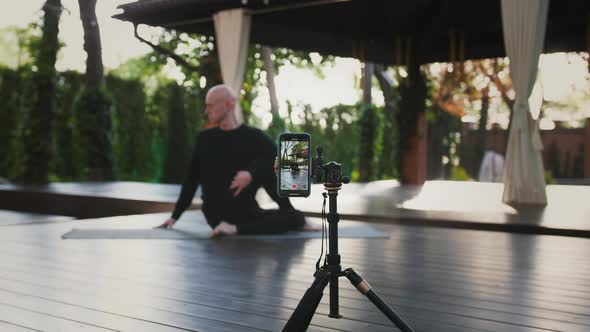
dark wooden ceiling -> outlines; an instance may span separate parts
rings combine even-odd
[[[211,35],[213,31],[212,14],[223,9],[243,7],[251,10],[252,16],[251,41],[266,45],[311,51],[340,56],[359,58],[382,63],[395,64],[406,57],[408,44],[419,63],[426,63],[449,60],[453,53],[458,60],[461,54],[467,59],[474,59],[505,56],[501,23],[500,0],[474,1],[470,0],[245,0],[142,0],[132,3],[121,5],[122,13],[113,17],[135,23],[168,28],[186,32]],[[561,51],[587,51],[589,47],[590,0],[552,0],[550,4],[544,53]],[[455,52],[451,52],[452,36],[454,36]]]

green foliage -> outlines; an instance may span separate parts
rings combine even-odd
[[[474,179],[472,179],[464,168],[460,166],[453,166],[451,169],[450,176],[450,180],[457,181],[471,181]]]
[[[183,93],[181,87],[173,83],[169,86],[170,92],[168,115],[167,142],[162,177],[160,182],[169,183],[182,183],[187,170],[190,154],[190,148],[189,139],[187,132],[184,107],[183,102]]]
[[[140,81],[123,79],[110,75],[106,79],[106,85],[111,94],[113,103],[113,152],[115,157],[117,178],[121,180],[136,180],[149,179],[158,167],[156,160],[151,150],[152,146],[151,142],[153,126],[147,113],[146,104],[146,97],[143,86]]]
[[[337,161],[341,163],[344,175],[351,176],[358,166],[358,152],[357,148],[359,143],[359,105],[337,105],[323,109],[316,113],[312,112],[309,105],[302,104],[294,105],[288,102],[287,107],[289,116],[285,122],[285,131],[296,132],[305,132],[311,134],[312,148],[310,152],[314,157],[316,154],[316,147],[321,146],[324,150],[324,161]],[[273,127],[273,125],[266,131],[271,137],[276,138]],[[293,121],[292,117],[299,117],[298,121]]]
[[[544,172],[544,176],[546,184],[554,184],[556,183],[553,176],[552,172],[549,170],[545,170]]]
[[[398,152],[399,140],[399,129],[396,119],[397,114],[399,111],[399,95],[394,93],[396,100],[393,101],[393,109],[388,109],[387,107],[380,109],[381,113],[381,118],[378,135],[379,151],[377,154],[378,157],[376,163],[376,179],[388,179],[397,178],[399,175],[398,171],[400,166],[398,166],[399,160]]]
[[[398,159],[395,141],[396,133],[395,134],[394,114],[386,115],[383,109],[372,105],[368,107],[360,104],[354,105],[337,105],[312,112],[310,105],[300,104],[295,105],[288,102],[287,107],[288,118],[284,122],[287,131],[296,132],[308,132],[312,138],[312,155],[316,154],[315,148],[321,145],[324,149],[324,161],[339,161],[342,165],[343,174],[350,177],[354,181],[361,181],[360,168],[361,159],[365,159],[367,167],[371,167],[370,171],[371,175],[370,180],[389,179],[393,178],[397,175],[396,170],[392,163]],[[372,132],[367,134],[364,144],[361,138],[362,126],[368,127]],[[276,138],[272,122],[267,132],[271,137]],[[382,160],[390,160],[389,164]]]
[[[114,159],[112,145],[112,131],[111,108],[112,102],[110,97],[104,88],[98,89],[92,89],[84,86],[81,90],[74,103],[74,108],[76,116],[76,122],[78,142],[83,150],[81,154],[81,160],[83,176],[92,181],[96,181],[113,180],[115,176],[114,169]]]
[[[350,176],[358,164],[359,157],[357,148],[360,140],[360,128],[358,123],[360,116],[360,109],[358,105],[338,105],[323,109],[320,112],[321,117],[325,120],[326,126],[322,135],[316,137],[316,142],[324,147],[325,160],[333,160],[341,163],[343,174]]]
[[[0,153],[3,157],[0,160],[0,176],[9,178],[11,170],[11,163],[14,157],[11,153],[17,135],[19,103],[19,95],[15,87],[19,86],[20,82],[20,77],[16,71],[8,69],[0,69],[0,99],[2,102],[0,109]]]
[[[471,152],[463,148],[461,144],[461,133],[462,125],[460,116],[451,113],[443,109],[436,103],[430,101],[443,97],[437,96],[440,92],[441,87],[438,85],[444,85],[449,91],[456,92],[458,95],[464,91],[456,87],[452,90],[452,81],[449,81],[452,76],[448,73],[440,83],[438,77],[426,76],[426,83],[427,93],[426,97],[429,102],[426,108],[426,119],[428,128],[427,133],[427,151],[428,155],[427,168],[427,178],[432,179],[447,178],[452,177],[453,172],[457,172],[456,165],[460,165],[462,171],[466,171],[466,164],[463,162],[468,158],[474,158],[470,154]]]
[[[361,106],[360,131],[359,158],[359,170],[360,176],[359,181],[364,182],[372,180],[375,163],[374,158],[376,154],[375,147],[376,147],[377,125],[377,111],[374,105],[369,104]]]
[[[176,68],[181,74],[176,77],[177,82],[185,87],[187,83],[200,88],[198,92],[201,99],[205,99],[205,93],[209,88],[222,82],[216,50],[214,37],[183,33],[172,30],[163,32],[158,38],[157,44],[161,47],[171,51],[183,58],[188,66],[176,63]],[[242,110],[245,123],[256,126],[259,120],[252,116],[251,103],[258,95],[258,90],[266,85],[261,79],[264,66],[262,58],[262,45],[252,44],[248,50],[242,91],[236,91],[240,96],[239,104]],[[164,66],[175,62],[166,55],[153,51],[139,59],[130,60],[112,73],[121,77],[142,79],[148,86],[148,94],[156,90],[158,86],[162,86],[166,79],[162,72]],[[323,76],[320,65],[333,63],[335,59],[331,56],[321,56],[316,53],[301,52],[282,48],[275,48],[271,57],[276,75],[282,65],[291,65],[296,67],[313,69],[318,76]]]
[[[22,138],[24,150],[24,162],[22,172],[18,175],[19,182],[34,184],[44,184],[48,182],[50,160],[53,153],[52,144],[52,127],[55,114],[55,99],[54,94],[55,90],[54,73],[49,70],[39,70],[33,73],[32,83],[33,82],[32,106],[25,119],[26,125],[23,127]]]
[[[82,150],[80,145],[71,143],[78,141],[76,129],[76,120],[74,112],[74,102],[78,94],[83,83],[83,78],[80,73],[73,71],[62,72],[57,74],[56,87],[56,111],[53,131],[54,149],[55,155],[53,156],[50,175],[54,181],[75,180],[81,175],[81,165],[80,163]]]
[[[96,152],[97,145],[89,142],[98,140],[89,136],[99,134],[93,131],[96,123],[85,105],[101,104],[106,107],[110,107],[113,129],[111,134],[107,134],[102,138],[111,137],[116,178],[123,180],[148,181],[160,181],[165,155],[169,129],[168,118],[171,96],[169,84],[159,88],[150,95],[146,95],[145,85],[138,79],[123,79],[114,75],[107,75],[105,82],[111,98],[103,93],[99,96],[88,96],[87,92],[81,90],[83,85],[83,75],[77,72],[70,71],[56,74],[55,87],[55,112],[52,138],[48,141],[52,153],[48,177],[49,181],[83,181],[97,178],[96,174],[91,174],[90,163],[97,163],[91,155]],[[3,102],[0,108],[0,151],[4,157],[0,161],[0,177],[13,181],[22,181],[22,169],[31,161],[25,157],[31,154],[31,150],[27,151],[23,143],[25,135],[31,135],[28,119],[36,99],[35,74],[30,67],[24,67],[17,70],[0,68],[0,97]],[[190,146],[195,133],[202,127],[204,118],[202,112],[203,106],[199,94],[199,89],[189,86],[180,86],[186,127],[188,140],[186,144]],[[95,103],[92,99],[97,97],[99,101]]]
[[[32,53],[37,53],[36,49],[40,43],[40,29],[38,24],[30,24],[24,28],[20,28],[16,26],[10,26],[0,29],[0,63],[1,63],[13,69],[17,69],[26,64],[30,64],[32,60]]]
[[[34,59],[33,78],[35,92],[33,106],[28,115],[26,129],[23,133],[24,156],[25,160],[20,178],[23,183],[43,184],[48,183],[50,162],[53,154],[52,143],[53,120],[55,115],[55,78],[56,74],[55,65],[58,51],[61,45],[58,40],[58,28],[61,11],[52,10],[52,6],[60,6],[59,0],[48,0],[47,6],[45,6],[40,39],[30,39],[31,53]]]
[[[210,86],[220,83],[220,73],[213,38],[167,32],[159,39],[162,45],[184,56],[194,69],[180,67],[182,75],[175,77],[175,84],[164,72],[163,67],[171,61],[165,56],[154,53],[129,61],[105,77],[105,87],[99,90],[91,90],[83,87],[83,75],[76,72],[55,73],[53,111],[48,113],[53,117],[54,126],[47,126],[46,140],[34,140],[43,143],[51,160],[47,176],[50,181],[74,181],[120,179],[124,180],[153,181],[166,180],[171,173],[175,175],[174,182],[180,182],[184,174],[194,136],[203,126],[204,118],[203,114],[205,93]],[[39,80],[46,72],[37,65],[29,64],[17,70],[0,69],[0,96],[4,101],[0,110],[0,126],[3,130],[0,147],[7,157],[0,165],[0,175],[13,181],[25,164],[35,170],[35,164],[24,156],[39,155],[34,148],[23,144],[27,136],[35,136],[28,120],[36,102]],[[359,119],[359,106],[339,105],[313,113],[308,105],[290,105],[289,118],[285,121],[278,116],[274,117],[269,132],[273,137],[284,131],[306,131],[313,135],[312,144],[326,146],[326,158],[341,161],[345,174],[352,175],[358,163]],[[250,50],[241,101],[248,123],[257,124],[258,119],[250,114],[251,100],[257,96],[258,89],[264,86],[262,71],[261,46],[253,45]],[[318,64],[332,62],[333,58],[283,49],[273,49],[273,64],[277,72],[280,66],[287,64],[314,69],[321,75]],[[34,56],[41,54],[41,29],[34,25],[26,46]],[[34,120],[46,124],[41,116],[33,115]]]
[[[271,122],[266,132],[275,142],[278,138],[279,134],[287,131],[287,126],[284,120],[277,114],[273,113]]]

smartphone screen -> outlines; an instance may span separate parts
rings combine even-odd
[[[292,196],[308,197],[310,193],[310,135],[306,133],[284,133],[279,136],[278,157],[279,162],[278,176],[278,194],[283,197]]]

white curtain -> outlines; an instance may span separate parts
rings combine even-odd
[[[501,0],[503,33],[506,51],[510,62],[510,70],[516,97],[511,128],[509,136],[504,176],[504,186],[503,201],[508,204],[546,204],[547,200],[545,188],[544,171],[541,154],[542,148],[537,121],[532,120],[528,101],[534,85],[536,77],[539,57],[543,48],[549,0]]]
[[[216,35],[216,41],[223,82],[231,87],[236,93],[238,97],[235,110],[236,116],[239,123],[243,123],[243,117],[241,109],[239,105],[239,98],[244,76],[246,59],[249,42],[251,18],[248,12],[242,8],[219,11],[213,15]]]

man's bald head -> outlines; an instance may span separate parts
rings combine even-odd
[[[233,103],[235,103],[237,97],[234,91],[228,86],[224,84],[220,84],[212,87],[207,91],[206,99],[212,98],[210,99],[221,102],[225,102],[230,101]]]
[[[208,90],[206,97],[206,113],[211,124],[218,125],[229,119],[235,121],[234,109],[237,98],[232,89],[228,85],[217,85]]]

